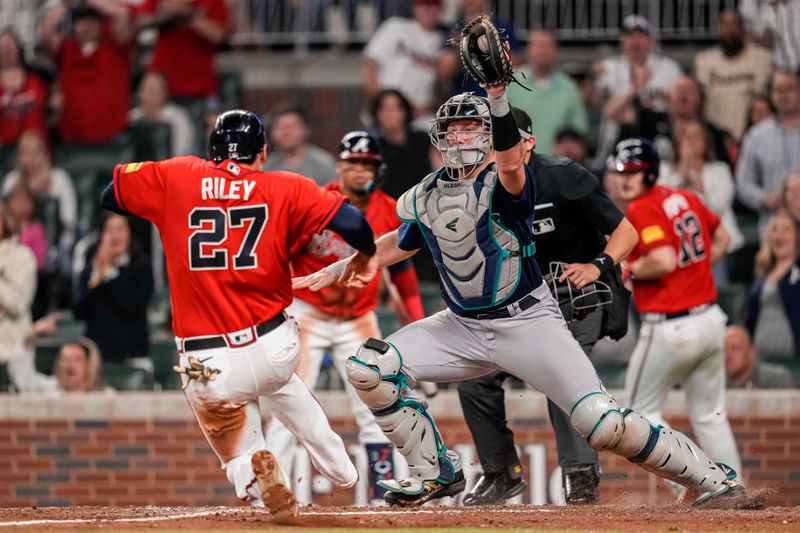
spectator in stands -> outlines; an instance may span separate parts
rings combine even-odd
[[[87,392],[101,389],[101,357],[96,344],[87,338],[79,338],[67,342],[62,345],[54,365],[54,374],[57,390],[64,393]]]
[[[551,154],[557,130],[567,126],[584,133],[588,128],[587,118],[580,93],[573,80],[558,68],[559,50],[558,41],[555,33],[551,30],[539,29],[530,33],[527,49],[527,65],[520,68],[518,78],[521,84],[511,84],[508,88],[508,98],[511,104],[523,110],[532,118],[537,153]]]
[[[780,68],[795,71],[800,70],[800,0],[742,0],[740,8],[751,39],[763,45],[772,47],[775,64]]]
[[[445,38],[445,33],[438,23],[442,8],[442,0],[413,0],[414,19],[410,20],[397,17],[392,17],[379,26],[365,48],[362,69],[363,85],[367,101],[371,101],[381,89],[394,88],[402,92],[412,103],[414,118],[425,117],[431,113],[434,103],[437,66]]]
[[[745,133],[750,131],[749,130],[754,126],[767,119],[774,117],[776,111],[769,97],[765,94],[760,94],[755,96],[748,109],[747,116],[748,121]]]
[[[416,184],[434,168],[431,158],[432,147],[428,134],[410,128],[413,115],[412,105],[399,90],[393,89],[385,89],[378,93],[371,105],[371,113],[376,132],[380,141],[386,167],[381,187],[386,193],[396,199]]]
[[[556,134],[552,152],[556,155],[567,158],[586,167],[588,162],[589,148],[587,138],[583,133],[568,127],[559,130]]]
[[[725,9],[720,15],[718,23],[719,44],[697,55],[695,59],[695,76],[703,88],[705,95],[704,117],[718,128],[728,131],[738,140],[743,136],[748,121],[747,110],[756,95],[765,91],[772,71],[772,60],[769,50],[745,40],[744,22],[740,13],[735,9]]]
[[[76,191],[70,176],[65,170],[52,166],[51,155],[44,135],[36,131],[28,131],[21,135],[17,148],[16,167],[5,176],[2,186],[2,194],[6,196],[18,182],[23,182],[39,201],[52,199],[58,203],[58,221],[61,229],[58,242],[59,260],[62,264],[69,264],[69,259],[76,235],[78,212]]]
[[[155,28],[159,31],[148,70],[161,73],[167,79],[169,92],[174,98],[215,101],[218,93],[218,84],[215,63],[216,52],[226,38],[229,24],[229,15],[225,0],[144,0],[137,11],[136,27],[140,29]]]
[[[46,48],[54,58],[58,68],[58,83],[63,107],[60,111],[58,130],[62,141],[70,143],[104,143],[114,140],[127,128],[130,103],[129,87],[130,81],[132,45],[132,29],[128,7],[114,0],[88,0],[70,11],[64,2],[56,3],[46,13],[41,24],[41,37]],[[67,12],[72,14],[72,31],[70,35],[60,35],[58,28]],[[110,18],[110,27],[104,22]]]
[[[771,99],[776,109],[776,116],[765,120],[752,128],[744,138],[738,162],[736,175],[739,201],[762,214],[762,228],[768,214],[780,207],[780,194],[785,178],[792,172],[800,170],[800,99],[800,79],[796,73],[779,70],[772,75]]]
[[[370,111],[376,132],[380,140],[385,166],[381,187],[386,193],[396,199],[433,170],[441,165],[441,157],[438,151],[433,147],[427,134],[411,128],[413,113],[411,104],[400,91],[393,89],[385,89],[380,92],[372,102]],[[412,258],[420,280],[438,283],[438,276],[429,250],[422,249]]]
[[[621,138],[635,137],[644,137],[653,141],[663,159],[668,159],[675,150],[673,139],[676,131],[687,121],[701,121],[708,131],[716,157],[732,168],[731,154],[736,154],[736,142],[730,134],[721,130],[703,118],[704,99],[701,87],[693,77],[681,74],[668,94],[668,108],[666,112],[657,112],[641,107],[635,107],[632,120],[621,127]]]
[[[334,158],[327,152],[321,148],[309,142],[310,132],[306,115],[304,110],[296,106],[279,107],[271,113],[271,123],[270,132],[273,148],[269,153],[263,171],[275,171],[279,170],[294,172],[315,180],[319,185],[323,185],[333,179],[336,175]]]
[[[786,210],[778,210],[769,219],[762,245],[756,257],[756,278],[750,288],[745,305],[744,322],[753,339],[758,355],[767,360],[785,361],[790,360],[797,361],[800,356],[800,224]]]
[[[725,340],[725,365],[728,388],[794,388],[794,376],[788,368],[782,365],[759,361],[748,331],[743,327],[736,325],[726,327]]]
[[[147,309],[153,290],[153,277],[149,260],[139,256],[136,245],[132,241],[129,220],[123,216],[109,214],[101,221],[99,243],[88,250],[86,264],[78,282],[77,297],[74,308],[75,316],[86,321],[86,336],[96,342],[101,351],[105,362],[121,363],[126,366],[140,369],[152,376],[152,363],[149,357],[149,327],[147,319]]]
[[[36,260],[31,250],[18,242],[12,218],[6,205],[0,201],[0,363],[10,364],[12,360],[26,356],[22,351],[25,339],[31,325],[31,305],[36,287]],[[32,355],[26,354],[29,359],[28,365],[32,365]],[[10,376],[13,382],[15,378],[10,371]]]
[[[724,228],[731,237],[727,253],[734,252],[743,246],[744,238],[733,213],[733,203],[735,196],[734,180],[728,165],[717,159],[709,132],[702,121],[695,119],[683,122],[675,133],[674,148],[670,159],[661,162],[659,180],[663,184],[670,187],[688,189],[698,194],[704,202],[720,219]],[[728,282],[725,261],[719,261],[713,267],[715,279],[718,284]]]
[[[596,80],[597,89],[605,101],[599,141],[593,167],[600,168],[605,165],[605,160],[620,136],[619,123],[633,123],[636,108],[663,113],[667,111],[669,92],[681,73],[680,67],[674,60],[651,52],[655,43],[655,34],[647,19],[640,15],[628,15],[622,22],[620,41],[622,50],[622,55],[605,59],[600,63]]]
[[[46,129],[46,115],[47,89],[43,80],[37,75],[29,70],[25,64],[22,43],[13,29],[7,28],[0,33],[0,145],[14,143],[26,130],[34,130],[44,133]]]
[[[166,79],[158,72],[149,72],[142,77],[137,94],[139,105],[131,110],[129,115],[132,122],[145,120],[167,123],[170,127],[171,157],[193,154],[196,150],[194,144],[194,128],[187,112],[181,107],[168,101],[169,95]]]
[[[783,206],[792,216],[796,220],[800,223],[800,171],[791,174],[785,179],[782,195],[782,202]]]
[[[46,268],[46,264],[49,245],[45,228],[42,222],[35,217],[36,204],[34,195],[24,182],[18,181],[10,190],[4,199],[18,234],[19,242],[31,249],[35,256],[38,270],[41,271]]]
[[[464,26],[479,15],[492,15],[492,22],[508,40],[512,64],[516,66],[521,62],[524,50],[524,46],[518,38],[513,24],[509,21],[498,19],[494,16],[495,10],[487,0],[460,0],[460,12],[458,20],[451,30],[449,36],[454,40],[447,43],[439,60],[437,78],[443,92],[443,100],[452,95],[467,92],[473,92],[482,96],[486,96],[484,89],[479,86],[471,76],[465,74],[458,49],[457,41]]]

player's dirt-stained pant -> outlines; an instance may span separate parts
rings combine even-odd
[[[717,465],[689,439],[679,432],[651,425],[641,414],[621,407],[605,391],[591,363],[569,331],[549,290],[543,283],[530,294],[540,300],[531,307],[510,317],[484,320],[464,318],[446,310],[402,328],[383,342],[370,339],[348,363],[348,378],[375,415],[378,423],[406,458],[412,478],[406,482],[394,484],[389,490],[417,495],[425,490],[425,479],[448,483],[456,479],[460,458],[446,448],[424,404],[418,401],[405,385],[414,380],[445,382],[474,378],[495,370],[505,371],[518,377],[546,395],[571,417],[572,424],[595,449],[612,451],[659,475],[704,492],[720,490],[729,473]]]
[[[741,473],[741,460],[727,416],[725,400],[724,339],[727,317],[717,305],[713,305],[704,311],[665,321],[660,314],[643,313],[640,335],[628,366],[625,382],[625,401],[629,407],[640,412],[653,423],[669,427],[663,419],[663,408],[668,392],[677,385],[682,385],[686,394],[690,418],[696,439],[707,453]]]
[[[234,486],[238,497],[255,505],[263,504],[251,464],[252,454],[266,448],[259,405],[260,400],[267,403],[272,414],[284,424],[307,450],[316,469],[341,487],[351,487],[356,483],[358,476],[341,439],[332,429],[320,405],[300,378],[294,373],[299,357],[299,341],[296,323],[289,319],[245,347],[234,348],[226,347],[180,353],[180,365],[187,366],[189,356],[195,357],[207,368],[219,371],[211,380],[189,380],[184,392],[206,439],[220,460],[228,479]],[[180,352],[185,339],[176,339]],[[182,376],[185,384],[188,377]]]
[[[342,380],[346,382],[345,363],[348,358],[357,352],[362,343],[370,337],[380,338],[380,332],[375,312],[370,312],[351,320],[339,320],[317,309],[312,305],[296,298],[286,312],[297,321],[299,329],[301,356],[295,372],[300,376],[308,387],[313,390],[317,382],[324,353],[328,351],[334,365]],[[352,411],[359,428],[359,440],[360,444],[390,443],[376,423],[374,417],[367,406],[359,398],[354,388],[347,386],[346,391],[349,398]],[[266,432],[267,447],[278,459],[283,469],[287,473],[291,471],[291,459],[290,452],[296,441],[293,434],[278,420],[272,419]]]

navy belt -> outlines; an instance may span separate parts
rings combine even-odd
[[[218,336],[186,339],[183,342],[183,351],[186,352],[211,349],[218,348],[227,347],[228,345],[223,334]],[[274,317],[256,326],[255,331],[259,337],[267,334],[282,324],[286,319],[286,315],[282,312]]]
[[[540,301],[530,293],[516,302],[502,308],[488,312],[475,312],[465,311],[460,315],[468,318],[483,319],[510,318],[528,309]]]

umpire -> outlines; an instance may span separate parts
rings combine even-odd
[[[515,120],[526,145],[528,166],[533,170],[537,181],[537,202],[533,227],[536,243],[536,257],[542,271],[552,273],[551,290],[563,283],[556,296],[572,333],[588,356],[596,341],[607,335],[619,339],[627,330],[627,311],[630,295],[622,286],[616,266],[632,249],[638,241],[637,232],[604,192],[597,177],[581,166],[565,158],[534,153],[535,141],[530,117],[519,108],[512,108]],[[464,505],[482,505],[500,503],[521,493],[526,488],[511,432],[506,423],[503,382],[509,374],[498,372],[459,384],[458,391],[464,415],[477,449],[483,472],[478,482],[464,498]],[[565,495],[567,503],[595,503],[599,493],[597,454],[573,428],[567,415],[548,399],[548,410],[555,433]],[[599,296],[592,285],[599,279],[611,288],[611,303],[581,310],[572,296],[585,292],[590,297]],[[567,287],[567,278],[572,285],[572,292]]]

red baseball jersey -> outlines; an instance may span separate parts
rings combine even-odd
[[[655,185],[652,189],[632,202],[628,207],[627,216],[639,234],[639,241],[628,259],[632,262],[657,247],[668,246],[673,248],[678,257],[678,265],[675,271],[656,280],[634,280],[634,297],[637,308],[640,312],[652,312],[667,313],[684,311],[716,300],[717,293],[711,271],[710,259],[712,235],[721,222],[692,192]]]
[[[324,312],[342,319],[348,319],[362,315],[376,308],[380,274],[362,289],[347,289],[338,282],[317,292],[313,292],[308,289],[301,289],[294,292],[296,297],[313,305]],[[292,255],[292,270],[294,276],[301,276],[313,273],[335,262],[352,255],[357,252],[337,234],[330,230],[324,229],[312,235],[303,248],[295,251]],[[397,229],[400,223],[395,214],[396,201],[381,190],[377,188],[370,196],[365,215],[376,238]],[[325,188],[330,191],[339,191],[340,181],[328,183]]]
[[[274,317],[289,305],[292,299],[289,251],[295,243],[307,240],[309,234],[321,231],[346,199],[335,191],[321,189],[310,179],[288,172],[262,172],[245,169],[228,159],[217,165],[192,155],[158,162],[130,163],[116,166],[114,173],[114,191],[117,203],[126,211],[151,221],[158,227],[165,250],[172,302],[174,334],[180,337],[212,335],[239,331]]]

